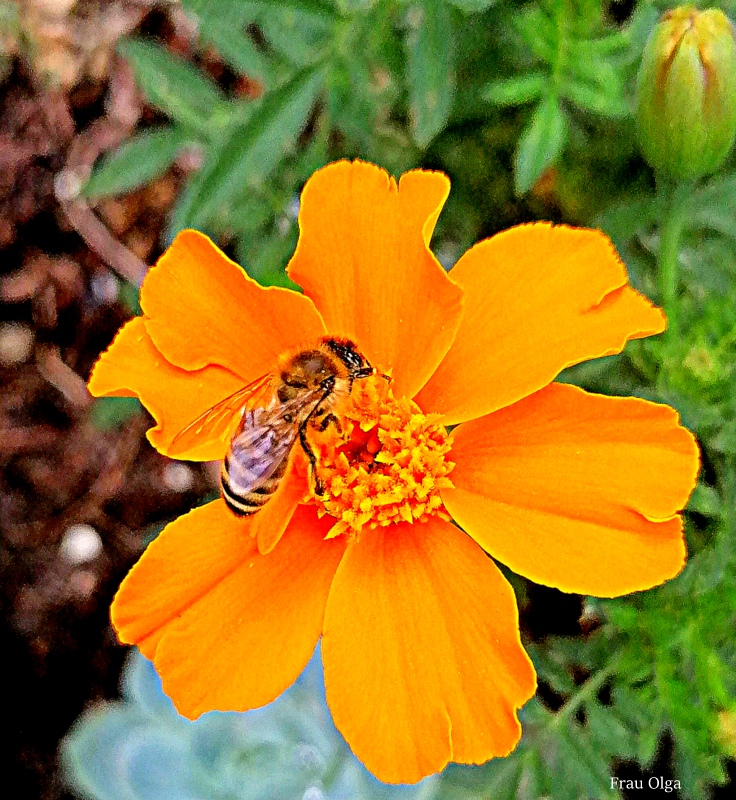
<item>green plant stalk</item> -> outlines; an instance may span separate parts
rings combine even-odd
[[[550,727],[557,728],[566,721],[586,702],[591,699],[616,672],[619,658],[614,657],[610,663],[599,669],[586,680],[568,699],[557,712]]]
[[[687,202],[692,187],[689,182],[672,185],[662,181],[658,188],[662,203],[662,218],[660,230],[660,243],[658,259],[658,281],[660,298],[668,320],[668,326],[665,336],[665,342],[668,348],[680,337],[680,319],[678,298],[679,272],[678,265],[681,240],[687,217]]]

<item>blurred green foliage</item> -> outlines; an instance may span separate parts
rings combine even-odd
[[[11,72],[13,63],[12,53],[15,41],[19,38],[20,32],[20,16],[18,7],[14,4],[0,0],[0,82],[4,81]]]
[[[702,472],[686,518],[690,560],[682,575],[662,587],[616,600],[585,600],[590,632],[574,638],[548,638],[529,644],[544,691],[523,709],[524,739],[512,755],[477,768],[451,766],[436,783],[423,784],[426,795],[459,800],[552,797],[556,800],[619,797],[609,779],[621,764],[663,769],[681,782],[680,797],[707,798],[712,786],[726,782],[726,760],[736,752],[736,325],[736,174],[733,153],[717,175],[674,192],[659,184],[637,150],[633,114],[634,79],[647,36],[666,4],[644,1],[632,6],[589,0],[288,0],[181,0],[184,8],[198,23],[200,49],[213,48],[232,70],[263,85],[261,99],[244,100],[225,93],[193,62],[184,61],[156,42],[133,39],[119,45],[148,101],[168,118],[168,124],[143,131],[98,165],[86,189],[95,198],[128,190],[165,170],[184,147],[201,151],[203,164],[176,201],[168,236],[186,226],[200,227],[229,249],[261,283],[289,285],[283,269],[296,243],[298,192],[312,171],[339,157],[362,157],[397,173],[418,165],[442,169],[453,179],[453,188],[432,245],[448,268],[471,243],[519,221],[541,218],[600,227],[611,236],[628,267],[633,285],[666,307],[675,324],[670,335],[631,343],[625,353],[568,369],[561,378],[607,394],[635,395],[673,404],[702,443]],[[158,737],[158,719],[129,688],[127,705],[89,717],[73,734],[69,745],[78,785],[92,798],[154,797],[156,792],[113,794],[89,777],[102,757],[93,737],[134,745],[133,729]],[[218,731],[204,723],[191,729],[167,711],[166,743],[198,741],[212,763],[235,751],[240,778],[260,767]],[[251,797],[219,785],[208,797]],[[199,769],[199,757],[185,750],[187,770]],[[344,796],[373,798],[376,787]],[[719,5],[734,17],[736,4],[730,0]],[[523,608],[525,582],[515,582]],[[113,731],[118,715],[129,720]],[[294,717],[295,726],[316,723]],[[320,791],[330,783],[320,772]],[[201,796],[183,788],[180,797]]]

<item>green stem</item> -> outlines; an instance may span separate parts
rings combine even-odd
[[[616,673],[617,659],[614,659],[611,663],[601,668],[587,679],[556,713],[554,717],[553,727],[557,727],[561,724],[577,711],[580,706],[594,696],[612,675]]]
[[[662,200],[663,214],[660,231],[660,242],[658,264],[658,272],[660,296],[668,321],[668,327],[665,337],[665,341],[669,346],[679,338],[680,328],[679,306],[677,296],[679,281],[678,265],[681,240],[687,217],[687,204],[691,189],[690,184],[680,184],[673,186],[664,184],[659,186],[659,193]]]

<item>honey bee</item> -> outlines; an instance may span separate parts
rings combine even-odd
[[[323,431],[332,423],[339,428],[339,422],[332,410],[338,400],[348,396],[355,380],[373,375],[375,371],[353,342],[345,338],[322,337],[314,348],[301,350],[283,357],[276,371],[264,375],[215,405],[190,423],[174,437],[169,451],[172,456],[199,443],[203,434],[210,438],[229,438],[229,448],[220,470],[221,494],[229,509],[238,516],[247,516],[261,509],[276,490],[286,470],[291,450],[298,439],[308,459],[316,494],[323,494],[323,488],[315,472],[316,457],[306,437],[307,426]]]

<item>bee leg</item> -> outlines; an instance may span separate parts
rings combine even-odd
[[[317,474],[317,457],[307,439],[306,434],[307,426],[311,423],[313,424],[314,417],[324,413],[322,410],[322,405],[332,392],[334,387],[334,378],[330,378],[324,387],[324,393],[320,400],[299,427],[299,437],[301,445],[309,461],[309,471],[314,483],[314,491],[316,496],[322,496],[326,493],[324,485]]]
[[[314,482],[314,491],[316,496],[321,497],[325,496],[325,488],[321,480],[319,479],[314,471],[314,468],[310,467],[312,475]]]
[[[306,437],[306,423],[300,426],[299,431],[299,437],[301,445],[309,461],[309,472],[314,484],[314,491],[317,496],[322,496],[325,492],[324,486],[317,475],[316,470],[317,459],[313,450]]]

